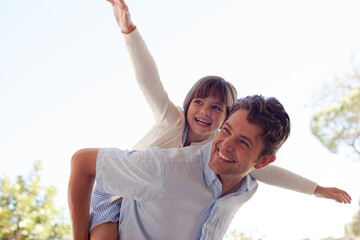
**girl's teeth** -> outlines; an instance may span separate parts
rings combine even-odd
[[[196,119],[197,122],[204,125],[210,125],[210,123],[206,121],[198,119]]]

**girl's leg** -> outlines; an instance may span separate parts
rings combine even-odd
[[[93,240],[112,239],[116,240],[118,235],[118,222],[119,222],[122,199],[121,197],[99,191],[96,184],[92,192],[90,209],[89,220],[90,239]]]
[[[101,224],[93,228],[90,233],[90,240],[117,240],[118,232],[118,222],[114,223],[113,222],[109,222],[107,223]]]
[[[68,202],[72,221],[73,235],[74,239],[88,239],[88,233],[89,213],[91,194],[93,187],[95,179],[96,171],[96,162],[98,151],[98,149],[84,149],[75,153],[72,158],[71,163],[71,170],[68,188]]]

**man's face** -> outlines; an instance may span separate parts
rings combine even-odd
[[[252,170],[255,168],[260,168],[275,160],[275,156],[267,156],[257,159],[264,146],[262,140],[262,136],[263,130],[261,126],[254,124],[248,122],[247,117],[248,111],[244,109],[240,109],[231,115],[231,116],[224,124],[222,128],[213,141],[210,157],[209,166],[218,176],[221,181],[239,181]]]

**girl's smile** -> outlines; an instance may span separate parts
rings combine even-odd
[[[221,102],[220,98],[211,96],[204,98],[194,98],[191,102],[187,114],[187,121],[189,128],[188,137],[187,142],[198,142],[203,141],[210,137],[214,133],[218,130],[224,121],[226,116],[226,104]]]

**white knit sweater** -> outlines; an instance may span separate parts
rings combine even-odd
[[[155,123],[151,129],[133,148],[139,150],[154,146],[165,148],[182,147],[182,137],[185,125],[185,118],[183,110],[179,107],[175,106],[170,100],[161,82],[157,67],[154,60],[140,34],[137,28],[131,34],[123,34],[127,48],[129,52],[135,71],[137,81],[155,118]],[[313,194],[317,185],[316,183],[284,169],[273,165],[269,165],[263,168],[254,170],[249,174],[259,181],[275,186],[307,194]],[[212,141],[215,135],[215,133],[212,137],[202,142],[192,143],[192,145],[201,145]]]

